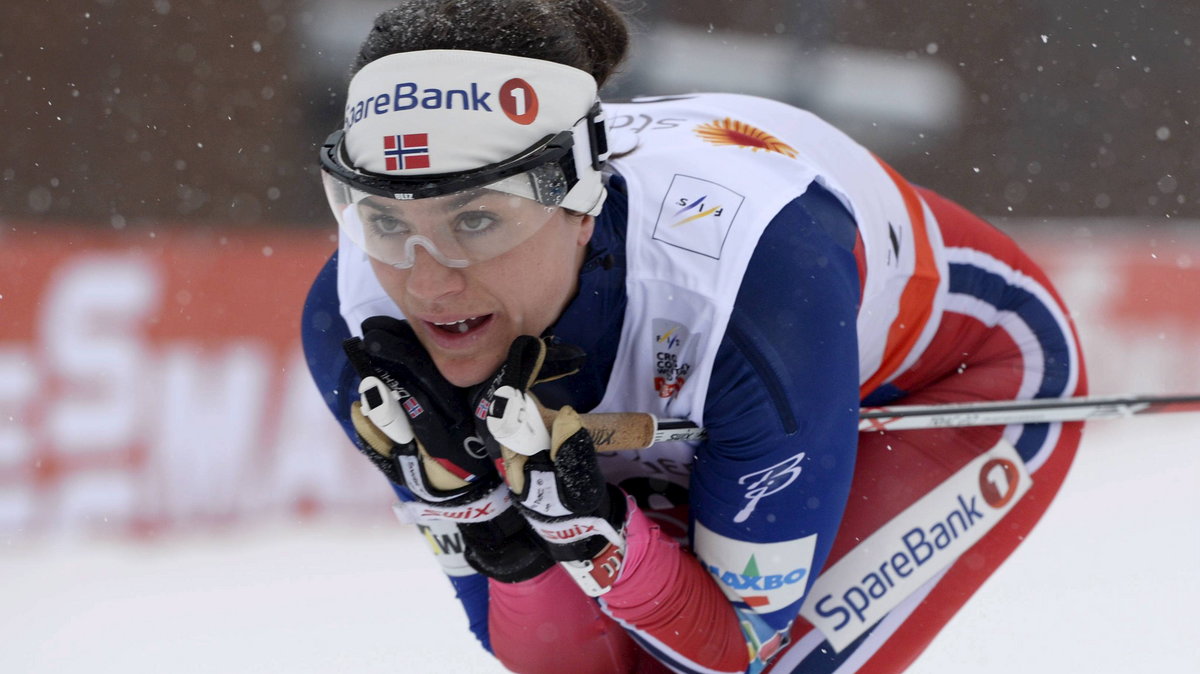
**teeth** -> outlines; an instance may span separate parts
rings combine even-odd
[[[468,329],[467,321],[472,320],[476,317],[474,317],[457,321],[441,323],[442,322],[434,322],[434,324],[440,327],[453,329],[460,333],[465,333]]]

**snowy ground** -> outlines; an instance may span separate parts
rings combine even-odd
[[[370,527],[330,523],[300,527],[242,530],[235,534],[180,537],[151,544],[110,543],[0,544],[0,673],[221,672],[491,673],[504,671],[475,645],[445,581],[413,530],[385,525]],[[1200,526],[1200,415],[1167,415],[1094,424],[1062,493],[1031,537],[979,592],[910,671],[922,673],[1200,672],[1200,581]]]

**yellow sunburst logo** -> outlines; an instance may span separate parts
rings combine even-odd
[[[698,136],[707,142],[717,145],[729,145],[749,148],[754,151],[762,150],[779,153],[794,159],[797,155],[795,150],[772,135],[751,125],[727,118],[698,126],[695,131]]]

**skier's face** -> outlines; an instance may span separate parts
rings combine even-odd
[[[414,247],[412,267],[402,270],[368,257],[383,288],[404,314],[441,373],[455,386],[474,386],[492,375],[504,360],[511,342],[519,335],[539,335],[555,322],[576,291],[579,270],[594,227],[594,218],[556,209],[549,222],[524,242],[499,256],[462,268],[444,266],[422,246]],[[445,213],[428,213],[429,217],[445,217]],[[424,215],[414,210],[414,219]]]

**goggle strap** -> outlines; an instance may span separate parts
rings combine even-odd
[[[588,115],[589,123],[588,127],[589,139],[589,145],[591,152],[593,170],[600,171],[610,152],[608,146],[605,125],[606,118],[598,100],[593,106]]]

